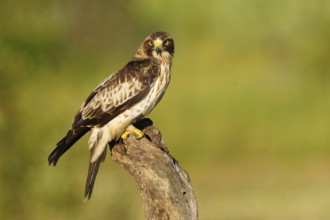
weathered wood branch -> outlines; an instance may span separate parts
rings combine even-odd
[[[133,133],[124,142],[111,143],[112,159],[126,169],[134,178],[138,185],[143,204],[145,216],[147,220],[194,220],[198,218],[197,202],[195,198],[188,174],[178,163],[176,159],[172,157],[163,141],[159,130],[152,126],[152,121],[149,119],[144,119],[135,125],[144,132],[146,136],[138,141]]]

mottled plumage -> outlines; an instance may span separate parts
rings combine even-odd
[[[110,76],[93,91],[82,105],[74,118],[71,128],[66,135],[57,145],[55,149],[48,158],[49,164],[55,166],[60,157],[78,140],[87,132],[91,131],[89,142],[90,156],[90,161],[85,192],[85,198],[90,198],[98,169],[101,161],[105,160],[106,152],[106,147],[109,142],[113,140],[118,140],[125,131],[132,132],[137,132],[137,129],[131,125],[149,113],[161,99],[170,81],[170,74],[171,64],[174,53],[174,43],[172,38],[167,32],[156,32],[148,36],[142,43],[130,62]]]

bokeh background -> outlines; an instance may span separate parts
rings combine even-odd
[[[142,207],[135,182],[125,171],[108,157],[100,170],[91,201],[83,203],[83,195],[89,155],[86,136],[77,143],[59,162],[56,168],[47,166],[47,158],[57,142],[64,136],[78,108],[95,86],[130,59],[145,36],[154,31],[165,30],[171,33],[175,39],[176,51],[172,71],[172,81],[164,98],[150,116],[156,126],[160,129],[171,152],[189,173],[199,204],[200,219],[255,220],[330,219],[330,98],[330,0],[305,1],[297,0],[264,0],[148,1],[114,1],[102,0],[94,1],[52,0],[10,1],[1,0],[0,5],[0,99],[0,219],[144,219]]]

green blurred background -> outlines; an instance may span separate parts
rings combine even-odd
[[[92,89],[112,72],[121,67],[130,59],[145,36],[152,32],[163,30],[170,32],[175,39],[176,51],[172,69],[172,81],[164,98],[150,116],[156,126],[160,129],[171,152],[189,173],[199,204],[200,219],[255,220],[330,219],[330,115],[330,0],[305,1],[301,0],[267,0],[151,1],[110,1],[104,0],[94,1],[52,0],[8,1],[1,0],[0,5],[0,149],[0,219],[144,219],[138,191],[135,182],[123,169],[108,158],[101,167],[91,201],[83,203],[83,194],[89,155],[86,136],[60,160],[56,168],[48,167],[47,156],[66,132],[76,111]]]

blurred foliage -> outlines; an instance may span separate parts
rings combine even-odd
[[[83,204],[83,192],[88,162],[87,138],[84,138],[63,157],[56,168],[48,167],[47,156],[66,132],[76,111],[92,89],[108,75],[124,65],[130,58],[146,35],[154,31],[165,30],[173,35],[176,45],[176,51],[172,72],[172,82],[163,100],[150,116],[160,129],[172,153],[189,172],[199,203],[200,219],[291,219],[329,219],[330,187],[330,134],[330,0],[302,1],[297,0],[285,1],[240,0],[176,1],[106,1],[38,0],[24,1],[0,1],[0,140],[0,219],[144,219],[137,188],[131,177],[108,158],[99,172],[92,200]]]

